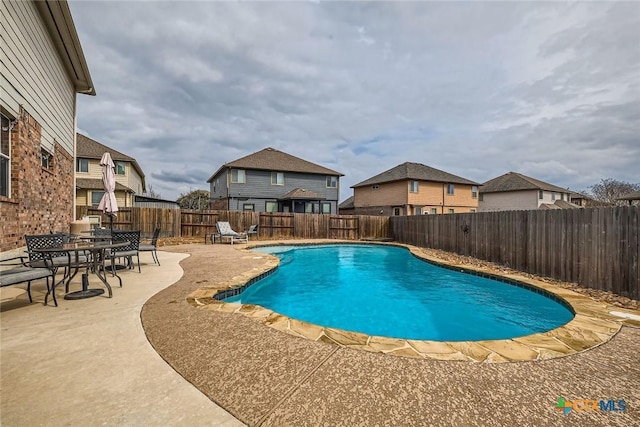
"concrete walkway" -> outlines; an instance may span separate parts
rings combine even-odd
[[[59,307],[43,306],[44,282],[33,284],[34,303],[29,304],[25,292],[13,299],[10,294],[16,295],[16,287],[3,288],[0,307],[0,423],[3,427],[18,426],[237,426],[242,424],[210,400],[171,368],[150,345],[141,326],[140,314],[142,306],[152,295],[178,281],[184,273],[178,264],[186,254],[159,252],[161,266],[152,265],[150,253],[142,254],[142,274],[132,271],[122,272],[123,288],[117,287],[117,280],[109,280],[113,287],[113,298],[99,297],[73,301],[63,300],[62,287],[58,294]],[[90,276],[91,287],[101,287],[96,277]],[[74,280],[72,290],[79,289],[80,280]]]

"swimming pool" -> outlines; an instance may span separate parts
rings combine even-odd
[[[272,274],[254,283],[241,293],[223,301],[256,304],[293,318],[323,326],[372,335],[407,339],[449,341],[465,341],[507,339],[547,331],[561,326],[573,318],[573,312],[561,302],[526,288],[437,266],[417,258],[404,248],[385,245],[365,245],[341,244],[337,245],[272,246],[253,249],[280,257],[280,267]]]

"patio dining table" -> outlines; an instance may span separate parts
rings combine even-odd
[[[95,274],[102,282],[107,289],[109,298],[112,298],[112,290],[110,285],[106,278],[104,264],[105,256],[105,252],[112,249],[127,246],[129,242],[120,242],[114,243],[107,241],[101,241],[80,242],[63,244],[62,246],[36,249],[35,251],[45,254],[45,262],[60,253],[66,253],[68,257],[68,264],[63,278],[57,283],[54,282],[52,287],[45,296],[45,305],[47,304],[49,293],[51,293],[55,305],[57,305],[55,291],[55,287],[65,282],[65,287],[68,291],[69,284],[81,268],[86,269],[82,276],[82,290],[68,293],[63,298],[68,299],[80,299],[87,298],[103,294],[105,289],[89,289],[89,272]],[[122,285],[122,280],[115,270],[113,274],[119,279],[120,288]],[[81,257],[84,254],[85,258]]]

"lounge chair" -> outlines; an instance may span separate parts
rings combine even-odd
[[[226,238],[230,239],[231,244],[241,242],[248,243],[248,235],[245,233],[239,233],[235,231],[231,228],[230,223],[226,221],[216,221],[216,226],[218,233],[218,237],[222,240]]]
[[[150,243],[140,244],[139,249],[140,252],[144,252],[147,251],[151,252],[154,263],[160,265],[156,250],[157,250],[157,242],[161,229],[157,227],[154,231],[153,236]]]
[[[245,231],[245,234],[247,234],[247,236],[252,235],[258,236],[258,231],[259,225],[257,224],[253,224],[255,225],[251,225],[249,229]]]

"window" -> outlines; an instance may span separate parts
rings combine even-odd
[[[246,183],[245,170],[239,169],[232,169],[231,174],[231,182],[234,183]]]
[[[266,212],[278,212],[278,203],[273,201],[267,201],[265,207]]]
[[[326,187],[329,188],[337,188],[337,177],[335,176],[327,176],[326,179]]]
[[[431,208],[431,214],[437,214],[437,208]]]
[[[46,169],[50,169],[53,165],[53,155],[43,148],[41,150],[41,166]]]
[[[418,181],[410,181],[410,192],[414,193],[418,193],[419,185]]]
[[[479,201],[483,201],[484,199],[484,195],[485,194],[481,193],[479,195]]]
[[[104,194],[104,191],[92,191],[91,196],[91,203],[93,207],[97,207],[99,204]]]
[[[321,205],[322,209],[322,213],[325,214],[330,214],[331,212],[331,204],[329,203],[324,203],[324,201]]]
[[[76,170],[77,172],[88,173],[88,166],[89,162],[88,159],[80,158],[78,158],[77,161]]]
[[[398,207],[394,207],[393,210],[393,215],[398,216],[400,215],[400,208]]]
[[[284,173],[282,172],[271,172],[271,185],[284,185]]]
[[[314,213],[317,211],[318,207],[316,203],[307,202],[305,205],[305,213]]]
[[[455,213],[455,212],[454,208],[449,208],[449,213],[451,214]]]
[[[478,187],[476,186],[472,186],[471,190],[472,192],[472,198],[477,198],[478,196]]]
[[[414,215],[421,215],[422,213],[422,207],[414,207]]]
[[[554,192],[552,192],[551,200],[556,200],[557,198],[557,194]]]
[[[447,184],[447,194],[450,195],[454,195],[455,188],[454,184]]]
[[[543,198],[544,193],[543,190],[539,190],[539,199],[542,200]]]
[[[118,175],[125,175],[125,169],[126,171],[125,163],[123,162],[117,161],[119,162],[115,162],[115,167],[117,176]]]
[[[255,204],[251,203],[252,204],[246,203],[244,204],[243,205],[243,211],[247,211],[251,212],[255,211]]]
[[[472,213],[475,213],[476,211],[476,209],[470,209],[471,214]]]
[[[10,132],[11,128],[9,119],[3,115],[1,116],[1,128],[0,151],[0,196],[10,197],[10,178],[11,174],[10,165],[11,164],[10,157]]]

